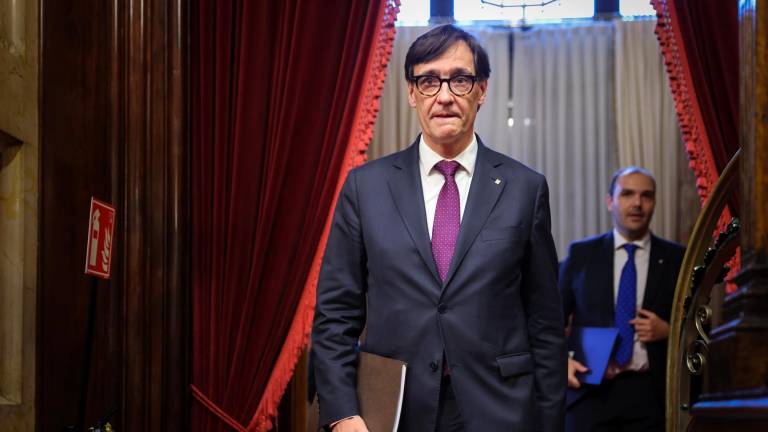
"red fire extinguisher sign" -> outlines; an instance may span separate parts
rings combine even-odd
[[[115,216],[115,208],[109,204],[97,200],[92,197],[90,207],[90,214],[86,258],[85,273],[106,279],[110,279],[111,269],[112,250]]]

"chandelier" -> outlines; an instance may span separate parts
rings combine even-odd
[[[544,7],[553,3],[562,1],[560,0],[541,0],[536,3],[524,0],[512,1],[496,0],[498,1],[486,0],[480,0],[481,4],[492,6],[504,9],[507,8],[521,8],[522,13],[522,17],[520,21],[520,28],[525,29],[531,27],[527,25],[526,14],[526,8],[535,7]]]

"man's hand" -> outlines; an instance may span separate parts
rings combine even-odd
[[[568,362],[568,387],[573,388],[579,388],[581,384],[578,380],[574,374],[579,373],[587,372],[589,369],[579,362],[569,357]]]
[[[654,313],[648,310],[642,308],[638,310],[638,316],[628,322],[633,325],[640,341],[645,343],[658,341],[666,339],[669,333],[669,324]]]
[[[354,416],[349,418],[341,420],[334,424],[331,430],[334,432],[369,432],[363,420],[360,416]]]

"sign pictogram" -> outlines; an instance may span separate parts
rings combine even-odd
[[[110,279],[111,268],[112,246],[112,241],[114,232],[115,212],[115,208],[108,204],[92,198],[91,199],[85,273],[106,279]]]

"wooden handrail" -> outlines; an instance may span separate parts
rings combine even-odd
[[[689,412],[690,406],[682,407],[682,401],[687,399],[687,395],[683,396],[683,391],[689,392],[689,381],[683,379],[683,374],[689,374],[684,368],[685,362],[683,355],[690,341],[686,341],[682,326],[686,318],[686,304],[691,302],[691,280],[695,267],[703,262],[705,253],[712,243],[712,235],[730,195],[734,192],[739,180],[739,162],[741,150],[738,150],[722,173],[695,223],[680,270],[675,290],[668,342],[667,365],[666,430],[671,431],[685,430],[690,420]]]

